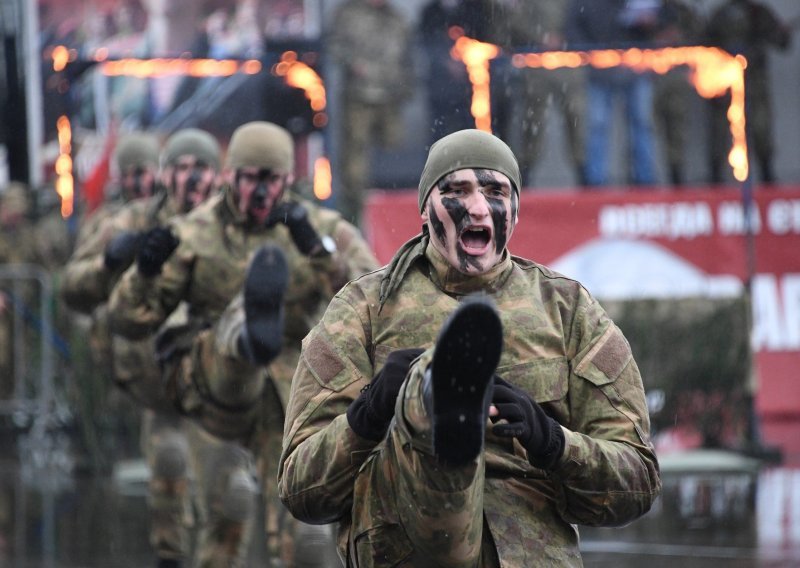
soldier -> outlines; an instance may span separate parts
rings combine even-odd
[[[97,460],[114,459],[115,454],[112,449],[135,452],[135,443],[118,444],[120,437],[115,437],[113,448],[98,448],[107,437],[102,435],[104,428],[120,429],[121,439],[135,438],[140,414],[123,393],[107,380],[112,374],[113,357],[111,336],[108,327],[106,302],[102,301],[89,313],[88,307],[81,310],[87,315],[74,312],[70,313],[68,329],[74,356],[72,369],[83,420],[90,427],[82,429],[85,444],[90,454],[97,456]],[[160,143],[156,135],[143,132],[131,132],[121,136],[115,148],[112,163],[112,179],[104,193],[104,201],[97,209],[82,217],[70,254],[85,247],[87,242],[94,240],[99,227],[131,201],[152,197],[156,193]],[[98,239],[90,249],[99,255],[105,239]],[[68,259],[60,265],[74,269]],[[89,250],[80,254],[87,255]]]
[[[34,263],[38,260],[33,227],[30,221],[31,203],[29,189],[21,182],[11,182],[0,194],[0,265]],[[14,350],[14,323],[15,311],[14,306],[16,301],[29,302],[33,297],[31,288],[25,280],[22,292],[25,296],[17,299],[13,293],[14,286],[11,280],[0,281],[0,347],[0,400],[10,399],[14,394],[15,371]]]
[[[541,154],[542,141],[546,131],[546,112],[548,107],[553,106],[562,114],[566,135],[568,155],[577,182],[583,185],[584,163],[583,119],[584,109],[584,71],[580,69],[526,69],[511,69],[513,76],[500,78],[507,83],[496,88],[505,100],[498,103],[516,109],[512,116],[507,116],[506,120],[514,119],[512,124],[498,124],[502,132],[508,131],[512,139],[518,138],[520,169],[524,181],[532,178],[537,159]],[[553,51],[566,49],[564,26],[567,4],[561,0],[497,0],[497,17],[493,19],[494,29],[492,41],[512,52],[532,50]],[[510,132],[519,129],[518,136]]]
[[[789,27],[779,20],[770,8],[764,4],[749,0],[727,0],[710,15],[706,31],[708,42],[734,54],[743,54],[747,60],[745,72],[746,121],[749,139],[755,153],[762,181],[768,184],[774,183],[773,157],[772,112],[768,51],[772,46],[784,51],[789,47],[791,38]],[[722,175],[731,143],[730,129],[727,117],[730,95],[711,99],[710,160],[711,180],[715,183],[722,182]]]
[[[110,187],[106,189],[107,199],[89,218],[92,222],[83,224],[82,231],[90,233],[105,219],[119,211],[123,205],[133,200],[151,197],[156,192],[160,144],[159,139],[155,134],[144,132],[133,132],[122,135],[114,151],[115,179]]]
[[[255,450],[267,502],[268,541],[270,556],[275,561],[280,547],[276,479],[284,407],[303,337],[316,322],[335,291],[352,278],[376,267],[377,262],[354,226],[344,221],[336,212],[319,207],[293,194],[294,146],[289,132],[269,122],[253,122],[236,129],[229,144],[222,192],[203,207],[171,223],[171,232],[142,245],[151,262],[130,267],[113,292],[111,302],[114,329],[134,339],[156,331],[182,300],[188,307],[188,327],[199,332],[181,337],[163,334],[158,342],[162,353],[182,343],[182,357],[170,358],[167,365],[168,387],[177,405],[214,434],[237,440]]]
[[[687,120],[687,110],[692,96],[696,95],[689,81],[687,67],[676,67],[663,74],[654,75],[654,92],[653,109],[655,122],[660,131],[666,156],[668,181],[674,186],[681,186],[686,182],[685,170],[686,134],[688,129]],[[681,0],[663,0],[660,10],[660,29],[656,37],[658,44],[665,46],[681,46],[702,45],[701,36],[702,22],[696,8]]]
[[[660,489],[658,466],[649,437],[649,419],[640,375],[624,336],[582,285],[534,262],[510,255],[506,246],[518,219],[520,174],[513,152],[499,139],[483,131],[465,130],[446,136],[431,147],[419,186],[419,205],[424,231],[405,244],[386,267],[348,283],[333,299],[321,321],[305,339],[288,406],[279,482],[281,499],[296,517],[307,522],[339,522],[340,552],[347,566],[488,566],[581,565],[576,524],[617,525],[629,522],[647,512]]]
[[[389,147],[397,145],[402,139],[402,104],[410,98],[413,81],[408,23],[389,0],[347,0],[338,7],[329,31],[329,47],[332,59],[342,67],[341,85],[342,123],[338,129],[341,172],[341,190],[337,197],[337,207],[345,219],[359,226],[370,172],[369,151],[375,145]]]
[[[113,381],[145,408],[141,440],[151,471],[148,500],[151,514],[150,541],[162,566],[177,566],[189,557],[194,516],[191,488],[193,471],[200,491],[196,502],[201,520],[197,554],[217,558],[207,566],[234,564],[247,548],[252,520],[249,509],[232,511],[223,504],[248,502],[254,498],[255,486],[250,473],[250,457],[240,448],[210,437],[180,417],[163,393],[161,363],[156,360],[155,333],[132,340],[112,334]],[[213,192],[220,163],[220,147],[209,133],[196,129],[184,129],[169,137],[162,153],[159,180],[164,189],[151,197],[134,201],[104,222],[75,254],[65,273],[64,299],[73,309],[90,311],[106,302],[115,283],[130,264],[146,264],[146,248],[167,230],[162,228],[174,216],[187,213],[202,204]],[[164,328],[186,331],[186,315],[179,309]]]

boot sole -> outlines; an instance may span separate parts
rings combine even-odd
[[[431,373],[433,397],[433,432],[434,452],[442,462],[453,465],[461,465],[472,461],[482,450],[493,376],[502,350],[502,324],[496,310],[490,301],[484,298],[469,298],[462,303],[444,325],[436,342],[436,347],[430,369]]]
[[[283,300],[288,281],[288,266],[284,253],[277,247],[267,245],[257,251],[249,266],[244,286],[244,305],[249,346],[256,361],[264,363],[271,361],[279,352],[282,344],[283,330]]]

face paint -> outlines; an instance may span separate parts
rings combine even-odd
[[[447,247],[447,239],[444,225],[436,213],[435,209],[429,200],[428,205],[428,213],[430,222],[433,228],[434,233],[438,239],[445,248]]]
[[[511,184],[506,175],[489,170],[477,169],[462,169],[449,174],[438,183],[431,195],[423,215],[428,228],[432,243],[455,269],[466,274],[481,274],[487,272],[501,260],[514,222],[508,212],[513,209]]]
[[[458,199],[443,197],[441,201],[443,205],[454,224],[457,236],[461,234],[470,224],[471,220],[468,212],[466,208]],[[473,266],[480,269],[480,264],[478,260],[465,252],[460,242],[456,238],[455,247],[455,251],[459,261],[459,267],[462,272],[466,272],[469,265]]]
[[[508,238],[508,226],[509,218],[507,209],[503,199],[487,194],[486,199],[491,211],[495,231],[494,232],[495,250],[499,255],[506,246]],[[480,185],[486,187],[496,184],[497,180],[491,171],[482,169],[473,170]],[[511,207],[512,211],[510,219],[515,218],[514,205],[516,198],[516,193],[512,189],[511,202]]]

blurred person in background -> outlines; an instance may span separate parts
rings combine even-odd
[[[430,143],[451,132],[474,126],[474,118],[471,113],[472,87],[465,64],[451,56],[451,51],[457,38],[462,35],[479,40],[489,18],[485,0],[432,0],[422,8],[417,29],[420,44],[428,105],[429,118],[427,123]]]
[[[0,265],[6,265],[34,263],[38,262],[34,226],[30,219],[32,203],[29,187],[20,182],[13,181],[0,191]],[[0,399],[6,400],[13,397],[16,368],[14,345],[15,316],[24,312],[15,310],[15,305],[27,305],[35,296],[35,292],[26,280],[22,282],[22,298],[13,294],[14,280],[2,280],[0,284]]]
[[[374,146],[391,147],[400,143],[404,135],[402,116],[404,105],[412,95],[414,82],[409,23],[390,0],[345,0],[337,8],[332,21],[326,31],[327,46],[333,62],[339,67],[341,89],[337,94],[341,111],[341,122],[337,128],[337,150],[339,154],[340,186],[336,196],[336,206],[346,220],[360,227],[366,189],[370,181],[370,152]]]
[[[65,302],[70,311],[70,345],[72,357],[72,383],[77,386],[73,403],[77,409],[77,418],[80,423],[81,442],[94,468],[107,468],[120,456],[127,456],[136,452],[140,414],[129,398],[113,385],[113,344],[108,322],[107,304],[101,289],[93,299],[88,292],[78,300],[84,305],[78,308],[73,301]],[[96,209],[81,217],[75,244],[74,257],[63,262],[66,278],[67,294],[79,294],[87,279],[97,278],[104,279],[105,267],[97,263],[88,268],[86,259],[98,259],[111,234],[106,229],[105,236],[98,237],[102,232],[102,226],[132,202],[139,200],[153,200],[156,193],[163,193],[164,189],[157,181],[161,142],[155,134],[141,131],[123,133],[116,142],[111,163],[111,178],[103,193],[103,202]],[[85,270],[85,277],[76,278],[76,273]]]
[[[687,122],[689,104],[692,96],[697,96],[690,82],[687,67],[676,67],[663,74],[656,74],[654,78],[654,117],[662,139],[665,152],[668,182],[674,186],[682,186],[686,181],[686,136],[689,126]],[[703,45],[703,22],[699,13],[691,4],[683,0],[662,0],[659,21],[659,30],[655,36],[658,47],[674,47]]]
[[[255,498],[250,456],[240,447],[215,439],[179,415],[163,392],[161,367],[154,333],[131,340],[123,337],[112,330],[113,381],[145,409],[141,439],[150,470],[148,501],[151,516],[150,541],[161,566],[180,566],[191,560],[192,528],[197,526],[196,562],[203,566],[240,566],[248,545],[253,521],[251,508],[242,508],[241,503]],[[106,302],[117,281],[130,265],[145,264],[148,250],[162,242],[168,232],[164,227],[175,215],[183,215],[199,207],[216,192],[216,179],[221,160],[221,150],[216,140],[207,132],[192,128],[180,130],[167,139],[160,157],[159,183],[162,189],[149,197],[132,201],[101,224],[92,237],[77,250],[65,273],[64,300],[74,309],[90,312]],[[187,318],[185,310],[177,310],[164,328],[185,331]],[[200,521],[195,524],[194,505]],[[173,356],[179,350],[173,345]]]
[[[257,461],[267,508],[266,514],[268,555],[273,562],[293,563],[295,527],[277,498],[276,478],[285,405],[303,337],[318,319],[334,292],[350,279],[376,267],[377,262],[357,230],[336,212],[299,197],[294,191],[294,142],[288,131],[272,123],[258,121],[245,124],[234,131],[227,152],[221,192],[203,206],[161,228],[144,245],[137,262],[126,271],[111,295],[112,330],[134,340],[154,333],[184,304],[187,318],[184,327],[161,329],[157,343],[169,402],[213,434],[235,441],[253,451]],[[307,560],[320,552],[319,543],[330,545],[331,535],[327,529],[318,529],[315,538],[297,538],[297,553]],[[256,503],[242,494],[226,503],[241,510]],[[297,533],[308,532],[314,527],[297,527]]]
[[[745,107],[748,144],[752,146],[761,179],[766,185],[776,181],[773,165],[774,146],[772,128],[773,121],[769,64],[769,51],[772,47],[783,51],[789,48],[791,38],[790,29],[766,4],[749,0],[727,0],[711,13],[705,33],[709,44],[719,47],[734,55],[742,55],[748,60],[745,72]],[[732,141],[727,114],[731,96],[727,95],[710,100],[710,174],[712,183],[721,183]]]
[[[615,102],[624,102],[624,117],[628,145],[626,182],[636,185],[653,185],[656,181],[655,141],[653,129],[653,85],[651,72],[639,72],[621,66],[605,69],[589,68],[587,75],[585,166],[585,183],[591,186],[605,185],[610,182],[611,142],[615,113]],[[659,0],[570,0],[565,31],[567,41],[575,49],[601,49],[626,47],[651,42],[657,29],[660,4]]]
[[[584,141],[584,71],[580,69],[559,68],[551,69],[513,68],[504,92],[506,110],[508,124],[499,125],[499,131],[505,132],[519,158],[523,184],[531,182],[546,132],[547,108],[556,108],[562,116],[566,137],[568,161],[572,166],[574,178],[578,184],[584,185],[585,156]],[[490,41],[499,45],[510,54],[527,51],[556,51],[566,49],[564,32],[567,4],[560,0],[496,0]]]

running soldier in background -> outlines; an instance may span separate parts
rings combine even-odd
[[[108,380],[113,374],[112,340],[108,324],[106,301],[86,298],[87,303],[99,302],[90,312],[88,306],[70,313],[70,341],[73,354],[73,380],[77,388],[77,402],[83,442],[89,455],[97,466],[104,467],[119,456],[135,452],[140,413],[133,407],[130,400]],[[121,136],[114,151],[112,163],[112,179],[104,191],[104,201],[98,208],[82,218],[77,233],[73,261],[80,258],[99,257],[107,239],[96,239],[99,228],[132,200],[151,198],[159,189],[157,182],[160,142],[156,135],[142,132],[131,132]],[[72,289],[78,293],[85,280],[74,281],[77,266],[68,260],[63,265],[70,275],[67,281]],[[107,430],[118,431],[123,442],[122,447],[106,448]],[[94,271],[88,270],[87,279]]]
[[[31,206],[30,192],[26,186],[19,182],[11,182],[0,194],[0,265],[37,263],[36,241],[33,227],[30,220]],[[34,292],[26,282],[18,289],[23,297],[15,298],[13,280],[0,281],[0,400],[6,400],[12,397],[14,393],[15,370],[14,351],[14,316],[23,312],[15,312],[15,302],[20,301],[26,303],[34,298]]]
[[[348,566],[581,566],[576,524],[607,526],[626,524],[647,512],[660,490],[659,468],[649,437],[649,421],[640,374],[624,336],[595,299],[578,283],[532,261],[512,256],[506,246],[518,220],[520,174],[514,154],[501,140],[480,130],[464,130],[445,137],[432,146],[419,184],[419,209],[425,230],[400,248],[388,266],[348,283],[331,302],[323,318],[304,341],[288,407],[279,481],[280,496],[294,516],[307,522],[339,522],[340,553]]]
[[[146,336],[158,329],[183,300],[188,307],[187,333],[165,332],[159,338],[159,354],[166,362],[165,372],[168,391],[175,403],[212,433],[239,441],[255,452],[267,506],[268,552],[273,563],[279,554],[281,533],[290,533],[290,526],[278,523],[282,509],[277,499],[276,478],[285,405],[303,337],[318,319],[333,294],[348,280],[378,265],[356,228],[342,219],[338,213],[317,206],[293,194],[294,146],[290,133],[271,123],[253,122],[236,129],[229,143],[222,192],[187,216],[174,219],[169,229],[161,229],[159,241],[145,246],[150,264],[131,266],[113,292],[111,300],[113,330],[132,338]],[[283,550],[284,561],[291,562],[291,551]],[[175,351],[179,357],[164,355]]]
[[[331,56],[341,69],[341,91],[342,123],[338,128],[338,151],[340,155],[341,187],[337,197],[337,207],[345,219],[359,227],[370,173],[370,151],[374,146],[391,147],[402,141],[403,125],[401,119],[404,103],[411,97],[414,80],[411,63],[410,29],[405,17],[387,0],[347,0],[338,7],[328,34],[328,44]]]
[[[151,471],[148,501],[151,513],[150,540],[163,567],[180,565],[189,558],[194,514],[192,504],[192,471],[196,476],[197,498],[200,532],[197,547],[198,564],[204,566],[236,566],[247,548],[252,522],[252,507],[242,506],[255,499],[255,487],[250,470],[250,458],[241,448],[212,438],[191,423],[181,418],[163,392],[161,365],[168,363],[156,360],[155,333],[132,340],[112,334],[113,376],[114,382],[146,408],[143,422],[142,443]],[[195,129],[184,129],[167,139],[161,158],[160,182],[164,189],[151,197],[134,201],[100,225],[95,234],[76,253],[66,272],[63,297],[75,309],[91,310],[107,300],[113,287],[124,271],[132,264],[148,264],[148,252],[166,231],[164,227],[173,216],[185,214],[198,207],[213,193],[220,162],[220,147],[209,133]],[[165,325],[166,329],[186,329],[185,310],[178,310]]]
[[[746,124],[749,131],[748,139],[754,150],[762,182],[769,184],[775,182],[773,163],[774,147],[772,129],[773,122],[768,53],[771,46],[785,51],[789,47],[791,38],[790,30],[765,4],[748,0],[727,0],[710,15],[706,32],[707,40],[710,45],[718,46],[732,54],[741,54],[748,60],[745,72]],[[723,173],[731,145],[730,127],[727,117],[730,95],[709,100],[711,107],[710,159],[711,181],[717,183],[723,181]]]

